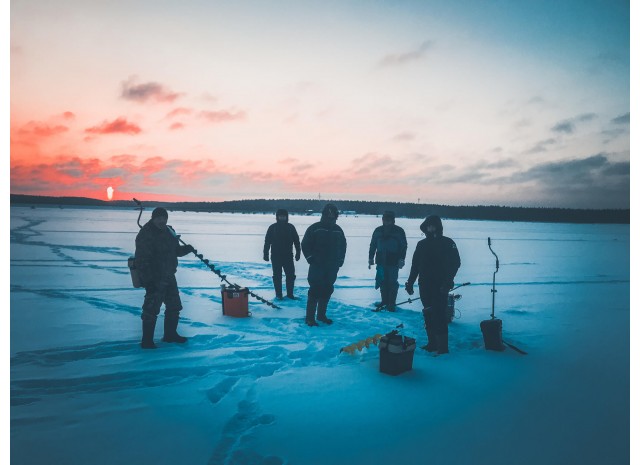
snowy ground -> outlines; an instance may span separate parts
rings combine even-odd
[[[455,283],[472,283],[458,290],[457,318],[450,326],[450,355],[434,357],[418,349],[412,371],[393,377],[379,372],[379,352],[375,346],[352,355],[338,353],[341,347],[404,323],[404,333],[426,343],[419,303],[404,304],[397,313],[370,311],[378,295],[373,286],[374,271],[366,268],[369,237],[381,218],[363,216],[338,218],[348,239],[348,251],[328,313],[336,323],[311,329],[303,324],[307,267],[302,259],[297,265],[299,302],[278,302],[280,311],[251,300],[252,318],[236,319],[222,315],[218,278],[193,256],[181,258],[177,277],[184,305],[180,330],[191,339],[184,345],[161,343],[161,319],[156,331],[157,351],[139,349],[142,290],[132,289],[126,259],[134,250],[137,210],[11,207],[10,448],[12,464],[343,464],[399,463],[410,464],[629,464],[630,354],[630,233],[628,225],[576,225],[444,220],[445,233],[457,242],[463,263]],[[170,212],[169,223],[231,279],[268,299],[273,299],[270,264],[261,260],[264,234],[274,215],[258,215]],[[486,244],[489,235],[501,264],[497,277],[496,315],[504,321],[504,339],[529,353],[523,356],[510,349],[501,353],[484,350],[479,324],[491,314],[491,282],[496,263]],[[408,264],[420,236],[419,220],[397,219],[409,238]],[[317,217],[290,216],[300,236]],[[400,281],[405,283],[409,266],[401,270]],[[402,289],[398,301],[408,298]]]

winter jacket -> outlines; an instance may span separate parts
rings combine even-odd
[[[322,220],[309,226],[304,235],[301,245],[302,251],[306,259],[311,266],[320,266],[328,268],[334,267],[338,268],[343,265],[346,253],[346,239],[342,228],[333,221],[323,218]]]
[[[387,226],[383,225],[376,228],[373,233],[370,244],[369,251],[369,261],[373,260],[375,254],[375,264],[385,266],[397,266],[400,259],[406,259],[407,243],[405,231],[399,226],[394,224]]]
[[[418,278],[420,283],[426,284],[430,287],[439,287],[443,285],[448,286],[448,289],[452,288],[454,278],[461,264],[458,250],[454,241],[447,237],[440,235],[433,237],[428,237],[418,242],[413,257],[408,282],[411,286]]]
[[[295,247],[296,255],[299,255],[301,250],[299,236],[295,227],[291,224],[287,222],[281,222],[279,221],[269,226],[265,238],[263,253],[266,259],[271,248],[271,256],[281,260],[292,256],[292,248]]]
[[[168,225],[166,228],[160,229],[154,225],[152,221],[148,221],[141,229],[136,238],[135,262],[144,286],[146,287],[153,283],[157,283],[165,280],[170,276],[175,274],[177,270],[178,262],[177,258],[187,254],[193,249],[189,246],[181,246],[173,230]]]

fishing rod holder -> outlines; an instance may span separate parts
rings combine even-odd
[[[491,252],[494,256],[496,261],[496,268],[493,274],[493,283],[491,291],[492,295],[492,306],[491,319],[495,319],[495,295],[497,291],[495,287],[495,278],[496,274],[499,270],[499,260],[497,255],[493,250],[491,246],[491,239],[492,238],[488,237],[488,246]]]

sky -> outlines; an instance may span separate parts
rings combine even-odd
[[[115,199],[215,201],[254,198],[309,198],[375,200],[464,205],[554,206],[576,208],[630,208],[630,4],[624,1],[438,1],[180,1],[145,1],[13,0],[10,12],[10,192],[16,194],[93,197],[106,200],[109,186]]]

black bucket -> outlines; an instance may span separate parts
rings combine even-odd
[[[483,335],[485,347],[486,350],[502,351],[506,350],[502,340],[502,320],[494,318],[490,320],[485,320],[480,323],[480,327]]]
[[[396,375],[412,370],[413,358],[416,346],[416,342],[414,338],[403,336],[392,332],[382,337],[379,342],[380,358],[380,371],[387,374]]]

